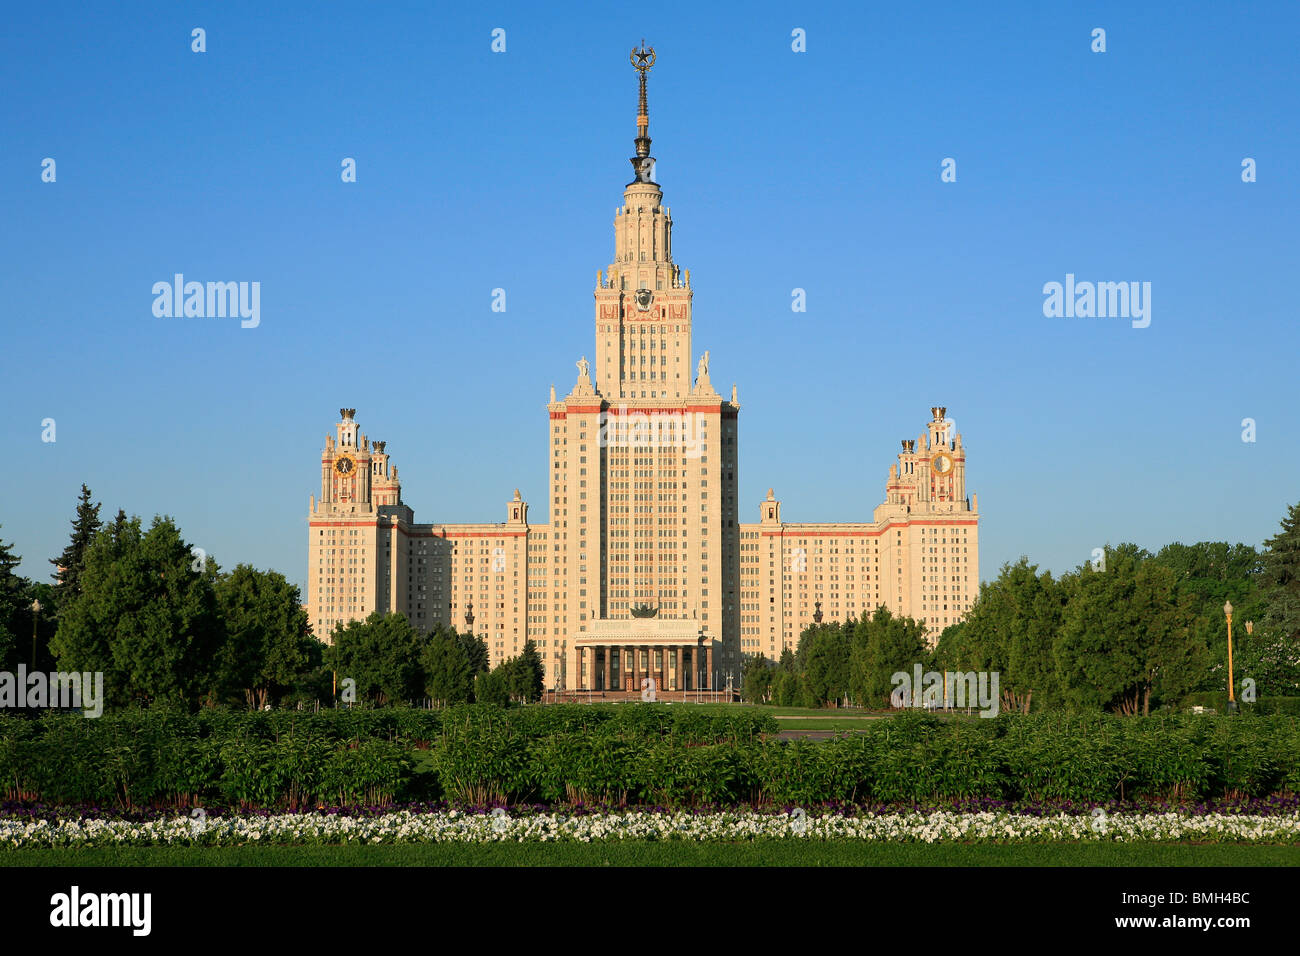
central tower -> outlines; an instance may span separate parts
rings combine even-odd
[[[651,156],[646,82],[656,54],[644,46],[630,55],[640,77],[635,154],[630,160],[635,177],[624,189],[623,205],[616,210],[614,259],[606,274],[598,271],[595,298],[597,387],[605,398],[626,401],[682,400],[691,388],[691,291],[688,278],[672,260],[672,212],[662,204],[663,193],[654,179],[655,159]]]
[[[636,673],[659,672],[671,687],[712,687],[729,666],[738,675],[738,636],[737,399],[720,395],[710,382],[707,351],[695,362],[692,353],[692,293],[688,276],[672,261],[672,214],[664,204],[650,148],[647,78],[656,54],[643,46],[630,55],[640,83],[632,171],[614,220],[614,257],[607,271],[598,271],[595,298],[595,363],[579,360],[577,381],[567,396],[550,404],[552,552],[562,606],[570,668],[582,687],[625,689]]]

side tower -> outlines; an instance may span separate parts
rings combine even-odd
[[[978,498],[966,494],[966,448],[944,406],[931,407],[932,418],[916,439],[902,439],[897,463],[890,466],[885,501],[875,508],[874,520],[885,528],[881,538],[882,602],[894,610],[925,621],[928,638],[933,642],[944,628],[959,621],[978,594]]]
[[[343,408],[333,436],[327,436],[320,460],[320,496],[311,496],[309,504],[309,562],[306,601],[313,634],[326,641],[337,625],[368,616],[373,611],[405,610],[404,606],[396,605],[389,586],[393,545],[384,546],[391,528],[408,527],[413,521],[413,511],[402,502],[397,468],[391,465],[383,442],[371,443],[355,421],[355,409]]]

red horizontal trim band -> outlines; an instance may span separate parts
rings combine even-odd
[[[604,412],[611,415],[662,414],[679,415],[687,413],[708,413],[715,414],[722,413],[734,418],[739,410],[724,402],[717,405],[657,406],[627,406],[623,404],[603,406],[570,406],[564,411],[551,411],[548,416],[552,419],[562,419],[568,414],[587,414]]]
[[[524,537],[529,533],[525,530],[513,531],[489,531],[479,532],[475,531],[455,532],[442,531],[438,532],[417,532],[400,529],[405,534],[412,537],[465,538],[482,537]]]
[[[626,406],[621,404],[617,406],[612,405],[606,410],[608,414],[618,417],[625,415],[651,414],[682,415],[689,413],[718,413],[721,407],[717,405],[659,406]]]
[[[474,531],[454,532],[412,531],[400,525],[388,524],[386,516],[382,524],[378,518],[347,522],[335,522],[313,521],[309,522],[309,527],[347,527],[352,528],[361,527],[393,529],[402,534],[411,537],[523,537],[527,535],[527,530],[509,531]]]
[[[913,527],[966,525],[977,526],[978,520],[929,520],[898,523],[891,523],[878,530],[846,531],[821,531],[801,529],[797,525],[785,527],[779,530],[761,531],[762,536],[820,537],[841,536],[877,536],[895,528]]]

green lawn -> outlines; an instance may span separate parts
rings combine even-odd
[[[783,731],[821,731],[825,730],[842,731],[860,731],[866,729],[873,718],[860,717],[856,718],[841,718],[778,719],[779,728]]]
[[[840,841],[815,842],[794,839],[749,843],[629,842],[602,844],[429,844],[368,846],[148,847],[7,850],[0,852],[0,866],[110,866],[690,866],[1098,866],[1300,866],[1300,846],[1153,844],[945,844],[936,846]]]

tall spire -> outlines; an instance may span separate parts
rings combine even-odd
[[[653,171],[654,161],[650,154],[651,139],[648,134],[647,74],[654,64],[656,58],[654,48],[646,49],[643,38],[640,50],[634,48],[629,59],[639,74],[639,99],[637,121],[638,134],[635,140],[636,156],[630,159],[636,176],[636,182],[653,182]]]

